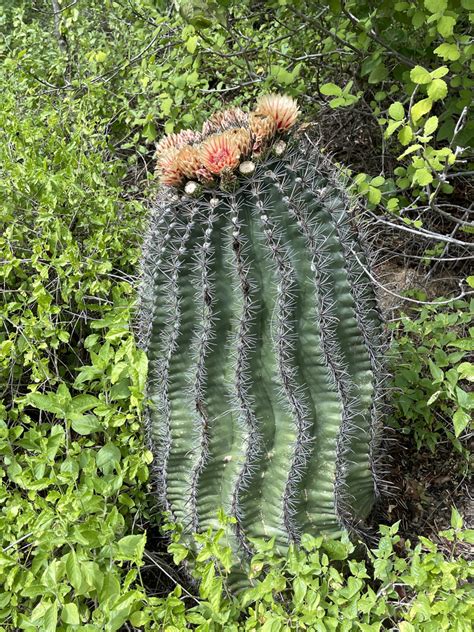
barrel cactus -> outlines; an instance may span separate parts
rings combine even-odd
[[[151,217],[143,254],[140,321],[141,340],[149,361],[148,394],[148,433],[154,456],[160,502],[187,535],[217,526],[217,509],[235,518],[228,533],[238,556],[251,551],[253,538],[273,537],[281,550],[304,533],[338,534],[363,527],[376,498],[377,425],[379,420],[381,324],[364,252],[352,222],[352,203],[340,179],[327,165],[304,130],[296,130],[297,104],[287,96],[265,95],[250,114],[236,108],[217,113],[205,123],[202,132],[185,131],[165,137],[157,146],[157,170],[162,184]]]

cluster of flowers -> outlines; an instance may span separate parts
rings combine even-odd
[[[237,107],[215,113],[204,125],[201,133],[190,130],[184,130],[176,134],[167,135],[157,145],[155,156],[157,160],[156,172],[162,184],[178,188],[190,180],[209,185],[219,179],[223,182],[234,179],[236,169],[246,160],[260,156],[280,134],[285,132],[295,124],[299,111],[296,101],[288,96],[271,94],[260,96],[254,111],[247,113]]]

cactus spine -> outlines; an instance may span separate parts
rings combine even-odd
[[[205,124],[204,135],[213,136],[204,159],[199,152],[203,136],[187,132],[185,166],[181,168],[179,135],[157,147],[161,179],[174,185],[161,188],[144,245],[140,319],[142,343],[149,357],[148,393],[150,401],[148,425],[162,504],[188,533],[216,526],[218,507],[237,519],[232,535],[236,550],[251,550],[250,538],[272,536],[282,548],[305,532],[339,533],[363,524],[372,508],[376,492],[374,470],[377,448],[375,430],[378,418],[381,329],[372,286],[364,265],[365,258],[350,218],[350,203],[343,187],[308,140],[287,133],[298,112],[287,97],[265,97],[253,115],[234,110],[218,114]],[[190,160],[195,170],[196,186],[189,186]]]

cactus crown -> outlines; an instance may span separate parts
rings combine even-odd
[[[351,202],[341,182],[327,166],[310,140],[289,133],[284,144],[281,137],[294,124],[298,111],[294,100],[273,95],[261,98],[254,113],[246,114],[237,108],[218,113],[205,123],[202,134],[187,131],[165,138],[157,147],[158,169],[163,185],[152,213],[143,253],[140,320],[142,344],[149,358],[148,397],[148,434],[154,453],[159,495],[163,507],[184,527],[184,534],[217,526],[218,507],[235,518],[235,527],[226,527],[237,557],[251,550],[252,537],[273,537],[282,549],[305,532],[334,534],[363,527],[376,496],[375,466],[378,450],[376,435],[381,389],[381,324],[362,246],[351,219]]]
[[[232,108],[215,113],[203,126],[202,133],[186,130],[166,136],[157,144],[155,156],[157,161],[156,172],[162,184],[179,188],[187,181],[197,181],[210,186],[225,186],[236,179],[236,169],[249,158],[258,159],[276,141],[295,124],[299,111],[297,104],[291,97],[271,94],[259,98],[254,111],[248,114],[239,108]]]

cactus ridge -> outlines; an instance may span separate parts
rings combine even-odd
[[[270,255],[276,266],[277,296],[277,323],[274,344],[278,359],[278,369],[282,387],[279,397],[286,398],[288,409],[296,426],[296,436],[292,448],[291,464],[284,492],[284,523],[290,539],[297,539],[297,525],[295,521],[297,492],[297,485],[305,468],[310,449],[311,437],[309,431],[311,419],[303,387],[295,381],[296,369],[293,363],[295,349],[294,342],[296,338],[295,323],[295,288],[296,280],[289,256],[282,239],[268,213],[272,213],[272,201],[270,197],[262,198],[254,184],[251,189],[255,205],[256,214],[260,214],[261,224]]]
[[[231,514],[236,517],[236,531],[238,538],[245,550],[250,551],[242,529],[243,519],[241,508],[241,499],[243,491],[247,489],[255,473],[257,461],[261,455],[263,439],[259,427],[258,421],[253,410],[254,400],[251,394],[251,377],[250,373],[251,357],[255,350],[257,338],[254,331],[256,314],[253,298],[256,288],[249,275],[249,267],[246,261],[244,251],[246,245],[242,230],[240,216],[241,212],[237,198],[233,196],[229,204],[232,228],[232,250],[234,258],[234,273],[236,277],[236,294],[240,291],[241,297],[240,311],[236,321],[236,332],[235,343],[236,347],[235,364],[235,395],[236,407],[242,417],[244,426],[246,430],[244,438],[244,461],[237,476],[235,488],[232,495]]]
[[[363,340],[360,348],[359,365],[362,370],[361,355],[365,354],[365,366],[369,360],[371,375],[371,384],[360,385],[352,400],[354,404],[364,396],[367,405],[372,405],[372,417],[365,417],[358,415],[353,419],[347,432],[340,433],[339,452],[346,452],[345,456],[341,454],[341,461],[347,463],[347,468],[337,468],[341,476],[340,485],[342,492],[342,503],[348,505],[361,504],[368,491],[360,486],[369,484],[366,477],[361,480],[360,471],[368,466],[373,468],[371,451],[373,447],[376,418],[375,402],[376,380],[381,366],[374,346],[380,343],[379,317],[376,311],[374,294],[369,280],[367,276],[354,257],[354,249],[359,249],[359,256],[363,256],[349,221],[349,213],[340,213],[348,204],[346,193],[339,188],[338,193],[341,197],[342,205],[336,196],[326,205],[333,217],[334,234],[342,248],[342,265],[352,293],[351,309],[353,318]],[[354,477],[354,485],[346,485],[345,479],[348,475]],[[345,512],[351,515],[354,511],[346,506]],[[348,495],[348,489],[353,489],[352,493]],[[376,483],[374,478],[370,485]],[[362,393],[364,386],[366,393]]]
[[[236,519],[236,525],[227,527],[228,538],[239,555],[251,551],[253,537],[274,537],[282,550],[306,532],[338,532],[363,528],[377,493],[379,439],[385,375],[381,358],[384,342],[372,283],[366,271],[367,255],[358,239],[351,216],[351,202],[342,183],[309,142],[296,137],[281,156],[263,155],[252,172],[219,189],[202,186],[196,197],[164,187],[158,197],[144,245],[140,321],[141,340],[149,359],[147,431],[156,456],[157,482],[162,504],[188,533],[218,526],[216,512],[219,507]]]
[[[170,238],[168,242],[171,255],[168,265],[163,266],[165,281],[165,300],[168,296],[166,327],[164,338],[163,356],[157,361],[155,383],[157,388],[159,407],[158,409],[165,423],[153,427],[162,428],[162,432],[159,438],[162,447],[157,460],[160,465],[161,494],[164,500],[165,507],[178,519],[182,517],[179,513],[179,497],[174,504],[172,493],[173,487],[168,487],[168,477],[173,475],[173,467],[180,466],[173,457],[173,440],[172,431],[175,425],[172,421],[170,375],[172,371],[172,362],[177,359],[178,341],[181,335],[182,305],[184,297],[180,295],[180,269],[183,262],[182,258],[185,253],[192,232],[199,223],[194,220],[196,212],[192,211],[189,221],[183,222],[176,213],[175,221],[170,223],[169,228],[176,228],[176,234],[174,239]],[[149,348],[148,353],[150,360],[154,360],[154,347]],[[153,335],[160,324],[160,320],[155,313],[156,325],[153,329]],[[152,336],[151,344],[161,338],[158,334]],[[160,353],[158,345],[156,353]],[[159,302],[159,297],[157,301],[157,311]],[[181,379],[180,386],[184,386]]]
[[[331,292],[333,286],[329,266],[331,261],[330,236],[317,224],[309,219],[303,206],[290,208],[305,239],[311,256],[311,265],[316,291],[316,316],[318,329],[320,333],[320,346],[323,362],[326,366],[329,374],[327,378],[329,384],[337,394],[340,402],[341,425],[338,434],[339,439],[342,434],[342,430],[348,431],[349,421],[354,415],[353,409],[354,401],[350,396],[351,386],[351,379],[338,341],[337,330],[340,317],[336,309],[337,303]],[[331,436],[333,456],[333,465],[337,463],[338,446],[334,441],[335,437]],[[336,485],[334,489],[334,507],[338,512],[338,497],[340,493],[340,485]]]
[[[193,343],[193,350],[195,357],[193,370],[189,378],[190,383],[194,396],[194,404],[197,417],[196,423],[197,447],[194,455],[195,461],[192,470],[189,493],[190,528],[195,532],[199,529],[199,523],[197,507],[197,489],[199,477],[209,457],[209,417],[205,400],[205,395],[207,375],[206,358],[211,346],[213,324],[212,304],[214,299],[210,276],[210,268],[212,261],[212,245],[210,239],[216,218],[215,212],[211,211],[207,223],[207,227],[204,233],[204,241],[196,256],[196,271],[198,276],[195,280],[196,290],[195,298],[201,318]]]

